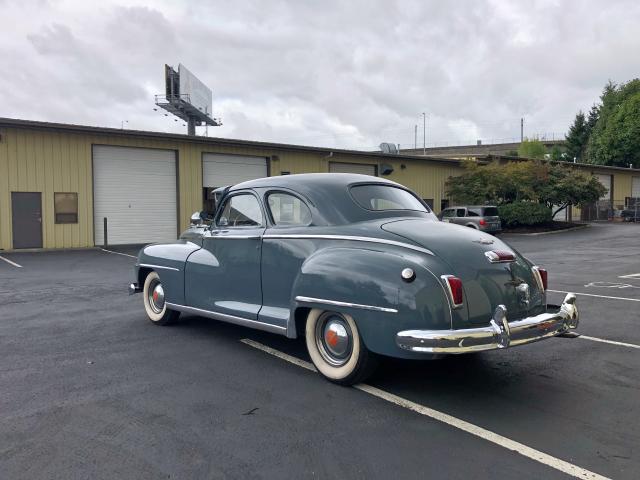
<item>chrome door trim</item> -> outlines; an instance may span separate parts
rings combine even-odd
[[[251,328],[279,334],[286,335],[287,328],[265,323],[258,321],[222,313],[167,302],[167,308],[181,312],[188,313],[234,324]]]
[[[259,239],[262,237],[259,235],[224,235],[219,234],[215,235],[211,235],[209,238],[222,239]]]
[[[350,236],[336,235],[319,235],[297,234],[268,234],[261,237],[264,239],[321,239],[342,240],[366,242],[373,243],[384,244],[402,247],[435,256],[433,252],[428,249],[403,242],[373,237]]]
[[[376,311],[384,312],[389,313],[398,313],[398,309],[377,306],[358,304],[346,302],[324,299],[315,298],[303,296],[296,296],[295,300],[301,303],[317,303],[335,306],[340,306],[344,307],[353,308]]]
[[[145,267],[155,269],[161,269],[175,271],[181,271],[177,268],[171,267],[158,265],[152,264],[145,264],[144,263],[137,265],[140,267]]]

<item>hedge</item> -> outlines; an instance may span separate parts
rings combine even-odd
[[[515,203],[506,204],[499,207],[499,214],[503,227],[513,227],[521,225],[526,226],[535,225],[552,221],[552,210],[542,204],[531,202],[513,202]]]

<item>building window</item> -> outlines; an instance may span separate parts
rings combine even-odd
[[[442,199],[441,202],[441,206],[440,204],[441,211],[447,209],[449,206],[449,199]]]
[[[54,200],[55,222],[57,224],[74,224],[78,223],[78,193],[54,193]]]

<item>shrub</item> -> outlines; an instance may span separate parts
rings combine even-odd
[[[545,205],[538,203],[521,201],[503,205],[499,207],[499,213],[503,227],[513,227],[521,225],[528,226],[544,223],[552,221],[552,211]]]

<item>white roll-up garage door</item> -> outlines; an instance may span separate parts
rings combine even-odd
[[[259,178],[267,177],[267,162],[265,157],[244,156],[238,155],[212,154],[206,153],[203,156],[203,187],[210,188],[234,185],[242,182]]]
[[[106,146],[93,146],[94,218],[95,245],[104,245],[103,217],[108,219],[108,241],[109,245],[147,243],[177,240],[177,232],[176,156],[174,151],[140,148],[133,148]]]
[[[640,177],[636,176],[635,176],[633,177],[632,178],[632,197],[636,198],[640,198]]]
[[[349,163],[333,162],[329,162],[329,172],[334,173],[351,173],[368,175],[372,176],[376,176],[376,165],[369,164]]]

